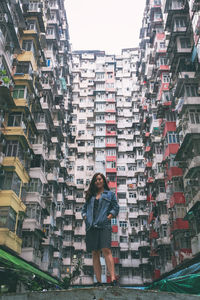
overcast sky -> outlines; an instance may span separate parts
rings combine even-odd
[[[121,54],[121,49],[126,48],[137,47],[139,42],[139,32],[141,27],[143,12],[146,0],[65,0],[65,4],[67,13],[70,37],[70,41],[72,44],[72,50],[105,50],[107,54]]]

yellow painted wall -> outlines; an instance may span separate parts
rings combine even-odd
[[[9,206],[13,208],[16,212],[17,214],[20,211],[24,212],[26,211],[26,207],[25,205],[15,193],[14,191],[10,190],[1,190],[0,193],[0,206]]]
[[[9,230],[10,229],[4,228],[0,228],[0,245],[4,245],[11,249],[17,253],[20,254],[21,252],[22,240],[14,233]]]
[[[15,171],[19,177],[22,181],[24,183],[28,183],[30,178],[29,177],[29,176],[19,159],[18,157],[4,157],[2,164],[5,167],[12,167]]]

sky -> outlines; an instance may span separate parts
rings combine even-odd
[[[139,33],[142,23],[142,18],[146,0],[65,0],[65,4],[67,15],[69,28],[70,40],[72,46],[72,50],[104,50],[108,54],[120,54],[122,48],[131,48],[139,46]]]

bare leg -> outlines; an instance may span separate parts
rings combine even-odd
[[[115,280],[116,279],[115,272],[114,261],[111,250],[108,248],[104,248],[103,247],[102,252],[105,258],[107,267],[111,277],[111,281]]]
[[[100,256],[100,251],[92,251],[93,262],[93,266],[95,275],[98,282],[101,282],[101,271]]]

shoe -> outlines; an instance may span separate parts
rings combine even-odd
[[[95,287],[102,287],[104,285],[100,282],[96,282],[92,285]]]
[[[113,280],[111,283],[112,288],[113,287],[115,287],[119,286],[119,284],[117,280]]]

